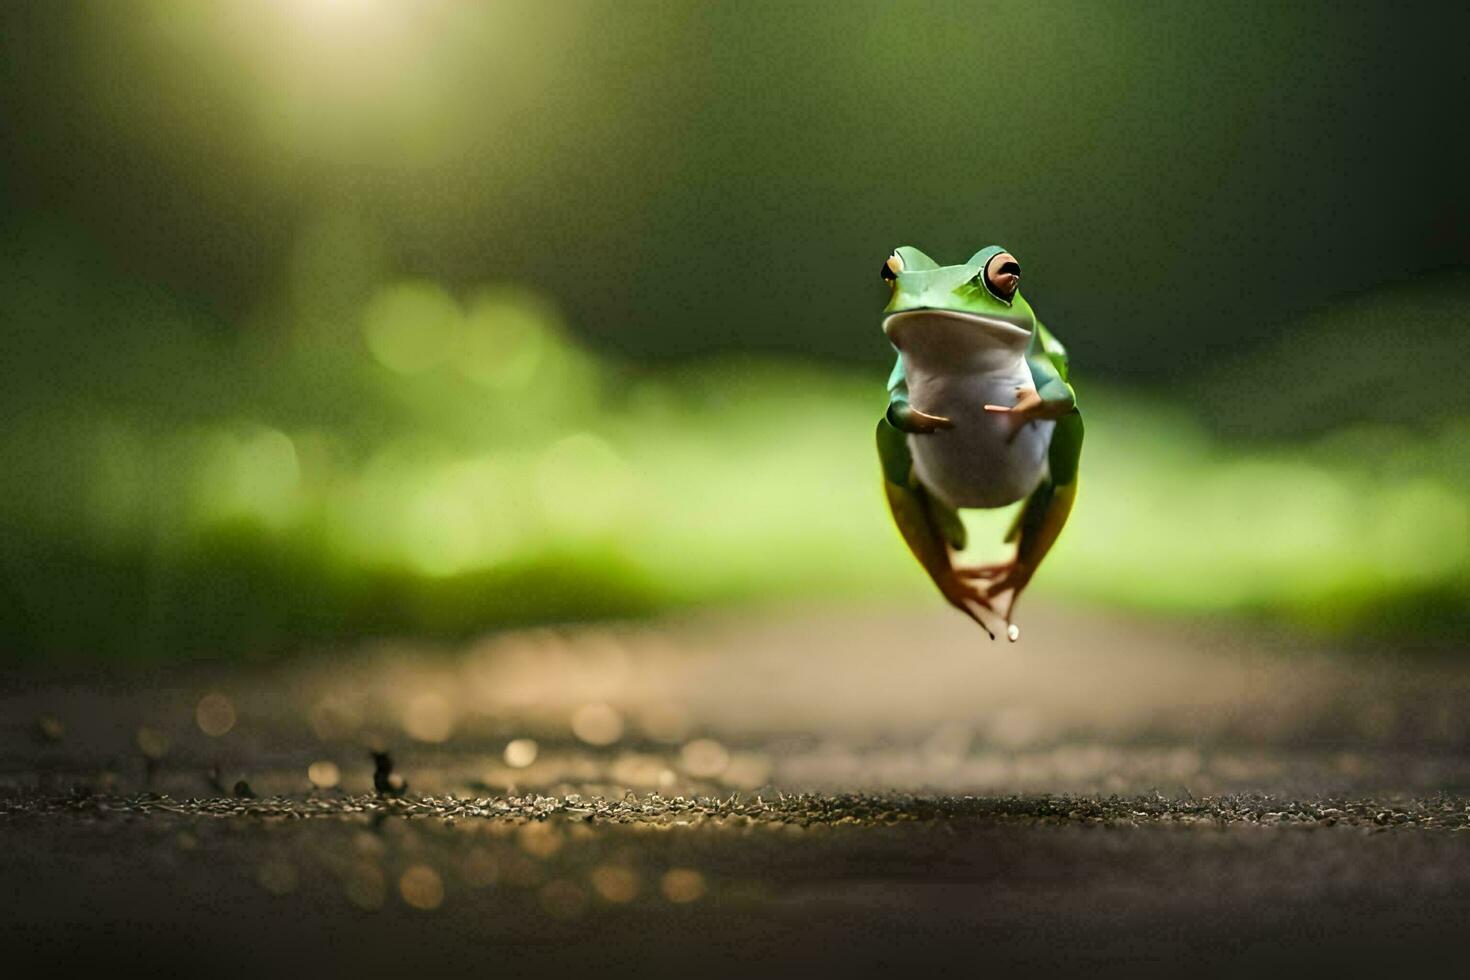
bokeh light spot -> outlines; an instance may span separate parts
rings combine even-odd
[[[229,733],[236,724],[237,718],[235,709],[231,701],[220,693],[210,693],[201,698],[196,707],[195,717],[199,728],[207,735],[214,737],[221,737]]]
[[[543,860],[552,856],[561,848],[563,841],[561,833],[552,825],[544,822],[536,821],[523,825],[517,833],[519,846],[529,855]]]
[[[511,287],[491,287],[475,296],[461,327],[459,356],[454,361],[457,370],[478,384],[508,392],[528,388],[563,343],[559,319],[549,305],[529,292]]]
[[[340,769],[334,762],[327,760],[320,760],[310,764],[307,772],[309,781],[318,789],[329,789],[337,787],[340,783],[341,777]]]
[[[620,454],[607,440],[588,432],[580,432],[565,437],[548,447],[537,462],[534,477],[537,500],[548,523],[568,533],[589,536],[605,533],[609,527],[616,526],[624,512],[637,497],[635,477]]]
[[[680,765],[688,774],[697,778],[714,778],[724,772],[730,761],[729,753],[719,742],[708,738],[693,740],[684,746],[680,754]]]
[[[535,740],[527,738],[518,738],[509,742],[504,749],[504,760],[509,767],[516,768],[525,768],[534,763],[539,753],[539,746]]]
[[[706,891],[705,877],[697,870],[685,868],[675,868],[668,871],[661,880],[660,889],[665,898],[676,904],[685,904],[694,902],[703,897]]]
[[[376,360],[389,369],[402,374],[420,374],[438,365],[449,357],[460,316],[458,305],[441,286],[425,281],[401,281],[379,291],[368,303],[363,314],[363,332],[368,348]]]
[[[746,752],[732,755],[729,763],[721,775],[721,781],[730,786],[742,789],[753,789],[766,783],[770,776],[772,764],[770,758],[761,753]]]
[[[455,714],[451,705],[444,697],[432,692],[424,692],[413,697],[406,706],[402,715],[402,726],[409,736],[419,741],[431,743],[441,743],[447,740],[452,733],[455,722]]]
[[[243,434],[233,431],[213,431],[202,444],[197,462],[196,505],[206,519],[218,520],[245,517],[272,528],[280,528],[291,520],[299,504],[301,470],[295,444],[286,433],[270,427],[251,425]]]
[[[651,787],[660,785],[662,775],[666,770],[666,765],[660,757],[643,753],[626,752],[619,755],[610,768],[609,775],[620,785],[630,787]]]
[[[592,746],[606,746],[615,743],[622,737],[624,726],[621,714],[614,708],[606,703],[596,702],[580,706],[572,716],[571,727],[576,737]]]
[[[593,869],[590,875],[591,884],[600,897],[609,902],[616,904],[623,904],[633,901],[638,895],[640,888],[640,881],[637,873],[630,868],[620,865],[601,865]]]
[[[429,866],[420,864],[409,867],[400,877],[399,890],[405,902],[412,907],[426,911],[431,911],[438,908],[444,900],[444,886],[439,873]]]

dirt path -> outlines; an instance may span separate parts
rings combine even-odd
[[[1020,646],[981,642],[956,618],[873,611],[688,621],[647,627],[513,634],[446,651],[392,642],[278,664],[59,675],[11,673],[0,690],[0,834],[5,840],[0,935],[8,957],[174,972],[381,972],[448,968],[512,974],[569,969],[622,973],[671,968],[707,973],[1017,967],[1088,971],[1231,973],[1264,966],[1396,966],[1428,961],[1470,922],[1470,669],[1363,655],[1337,656],[1286,639],[1037,611]],[[403,796],[376,796],[370,746],[390,750]]]

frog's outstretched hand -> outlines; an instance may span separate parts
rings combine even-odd
[[[945,429],[953,428],[954,424],[952,420],[946,417],[927,414],[916,409],[904,402],[895,401],[891,405],[886,417],[894,427],[903,432],[921,434],[928,434]]]
[[[1016,436],[1027,423],[1037,420],[1057,420],[1075,411],[1075,401],[1072,397],[1046,399],[1035,387],[1017,387],[1016,391],[1017,403],[1013,406],[986,404],[982,407],[986,412],[1007,416],[1011,424],[1010,440],[1014,440]],[[1070,388],[1067,393],[1070,397]]]

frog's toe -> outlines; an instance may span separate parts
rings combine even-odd
[[[983,594],[986,608],[1001,618],[1006,625],[1008,637],[1014,642],[1018,637],[1019,632],[1012,622],[1016,602],[1028,585],[1033,571],[1017,561],[993,565],[977,566],[957,570],[957,574],[965,579],[967,585]],[[995,604],[1000,601],[1004,597],[1004,612],[996,609]]]
[[[995,639],[995,633],[987,624],[980,614],[981,609],[996,615],[993,604],[982,588],[962,579],[956,574],[945,577],[945,580],[939,583],[942,594],[952,606],[964,613],[983,629],[991,639]]]
[[[989,585],[986,589],[987,599],[993,600],[997,596],[1008,593],[1004,601],[1004,613],[997,612],[1005,622],[1007,638],[1013,643],[1019,639],[1020,631],[1014,620],[1015,606],[1021,594],[1029,583],[1030,575],[1021,570],[1013,572]]]

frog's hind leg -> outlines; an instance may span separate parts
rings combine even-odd
[[[1071,512],[1077,491],[1078,462],[1083,438],[1083,429],[1080,415],[1073,413],[1058,421],[1049,452],[1049,475],[1026,500],[1005,539],[1016,543],[1016,553],[1012,560],[1004,563],[968,567],[957,570],[957,575],[969,582],[984,581],[989,583],[984,590],[988,599],[1009,592],[1004,615],[1007,625],[1011,623],[1016,602],[1029,583],[1043,559],[1057,540]]]
[[[911,551],[949,603],[970,617],[994,640],[995,634],[981,617],[980,610],[995,611],[984,587],[962,578],[953,568],[952,553],[965,547],[965,529],[957,513],[925,488],[915,475],[905,435],[883,419],[878,424],[877,443],[884,476],[884,488],[895,522]]]

